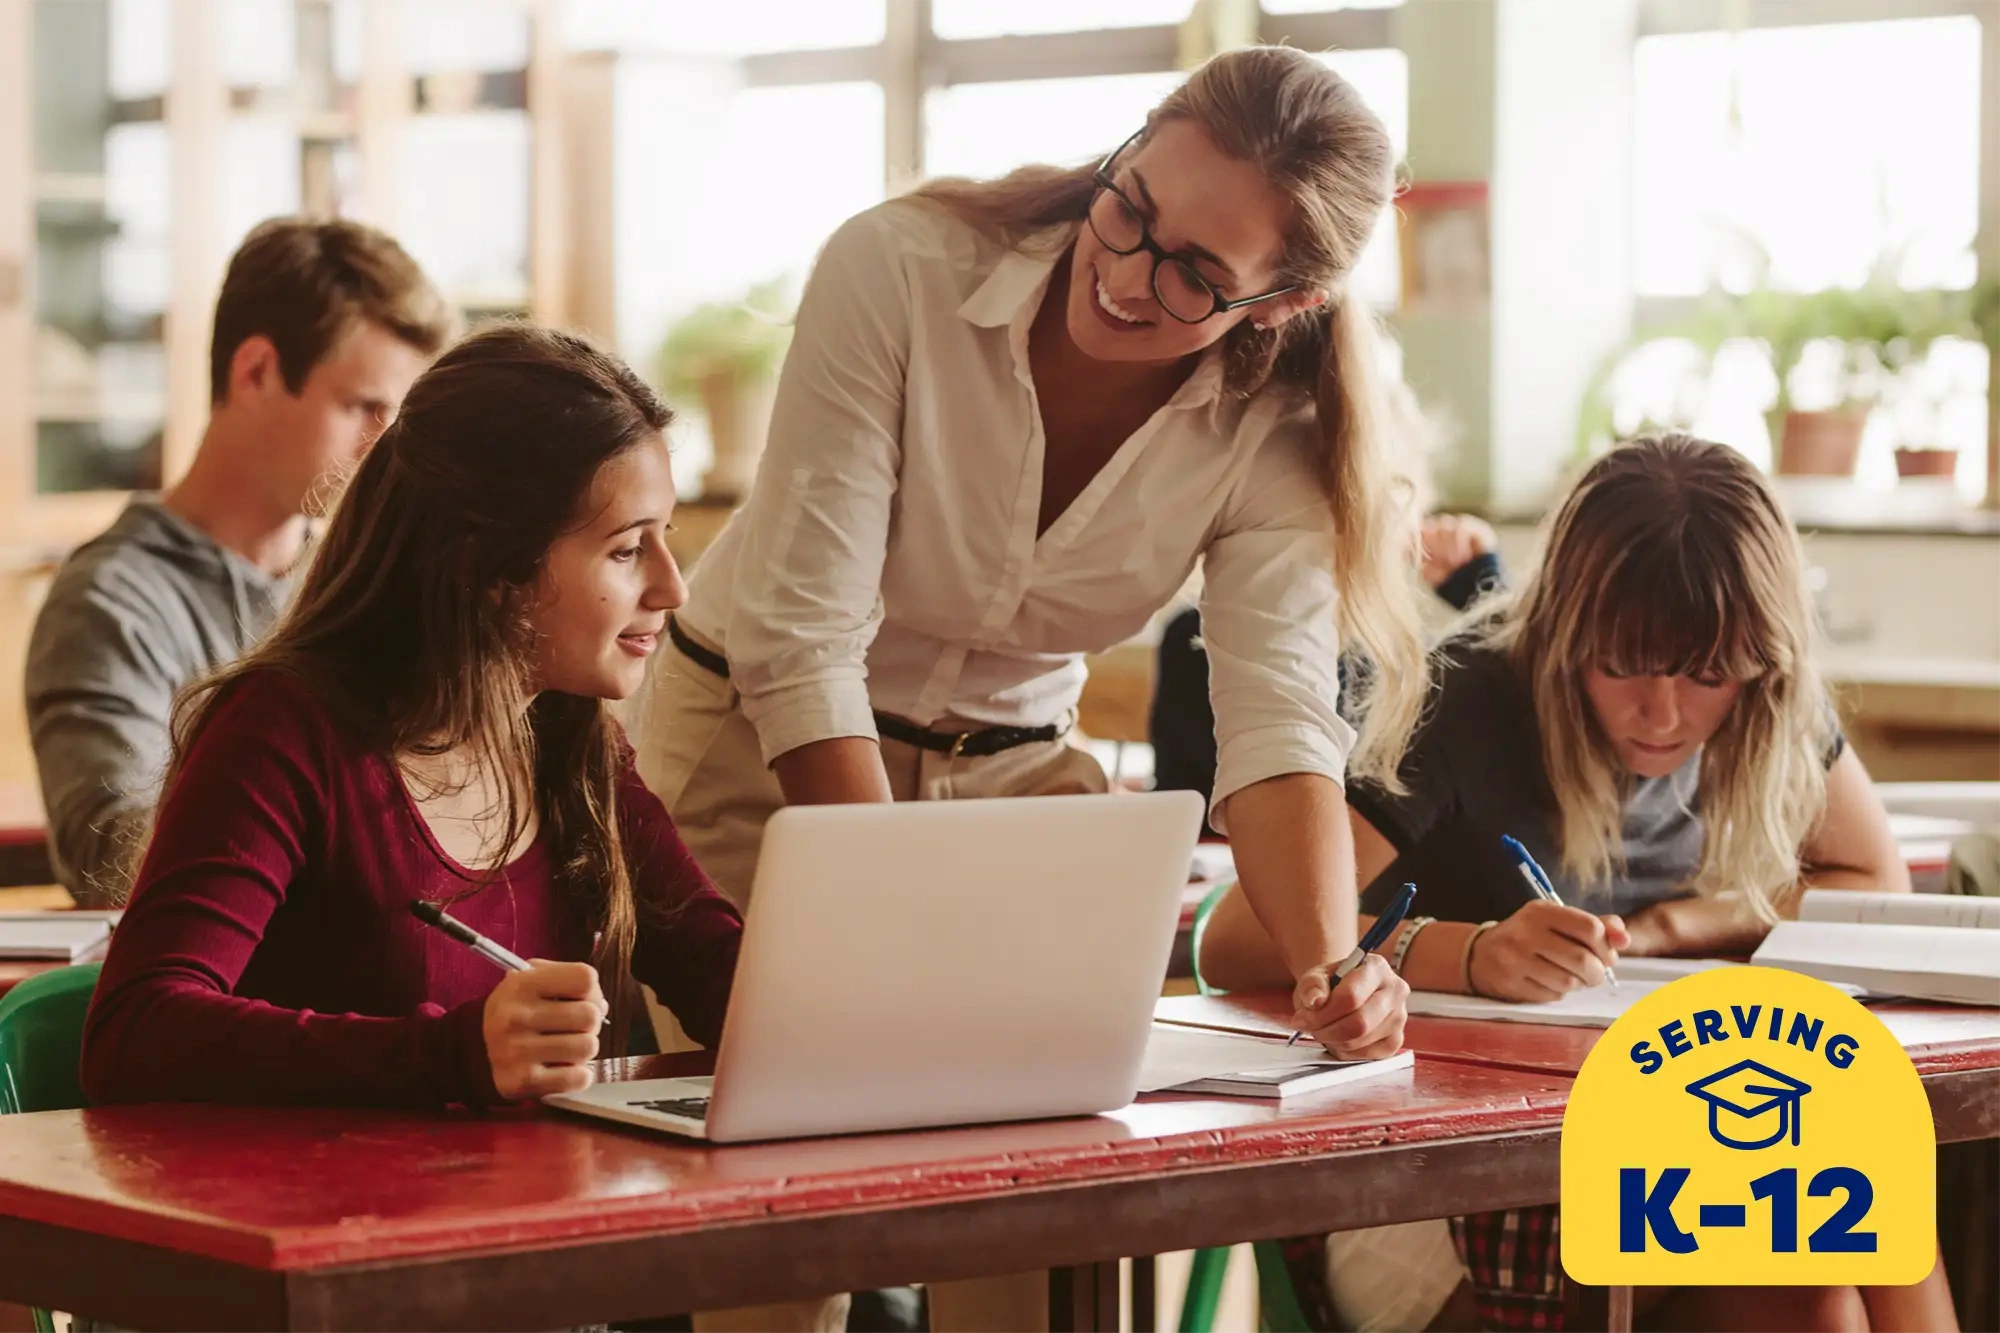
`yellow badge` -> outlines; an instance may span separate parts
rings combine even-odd
[[[1935,1263],[1935,1131],[1926,1095],[1909,1057],[1880,1021],[1854,999],[1819,980],[1776,969],[1736,966],[1695,973],[1640,997],[1591,1050],[1575,1082],[1564,1119],[1561,1150],[1561,1261],[1570,1278],[1594,1285],[1907,1285],[1924,1279]]]

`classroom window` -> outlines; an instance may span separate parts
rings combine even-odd
[[[223,36],[220,48],[223,80],[228,86],[279,89],[292,85],[298,74],[298,32],[296,0],[222,0],[220,17]]]
[[[520,311],[526,308],[530,161],[530,125],[519,112],[488,110],[412,117],[401,129],[398,160],[397,238],[437,286],[473,318]]]
[[[171,55],[171,0],[109,0],[108,79],[110,96],[121,99],[136,99],[164,94],[169,79]]]
[[[1260,8],[1265,14],[1278,15],[1327,12],[1345,9],[1379,9],[1394,8],[1403,4],[1405,0],[1261,0]]]
[[[1883,261],[1906,287],[1966,287],[1974,276],[1973,236],[1977,226],[1980,29],[1973,17],[1946,17],[1643,38],[1635,54],[1636,288],[1641,295],[1694,295],[1714,283],[1739,292],[1754,282],[1760,252],[1768,255],[1770,285],[1798,291],[1858,285]]]
[[[956,40],[1171,24],[1177,24],[1188,17],[1192,0],[933,0],[932,27],[938,38]]]
[[[570,0],[564,11],[566,44],[573,49],[635,49],[734,55],[875,46],[883,40],[886,22],[885,0],[732,0],[726,4],[617,0]]]
[[[1366,104],[1384,122],[1398,164],[1406,158],[1408,142],[1408,59],[1400,49],[1376,49],[1327,52],[1319,58],[1354,86]],[[1401,290],[1397,216],[1393,204],[1385,210],[1351,278],[1353,291],[1378,309],[1393,309],[1399,302]]]
[[[1644,311],[1715,288],[1741,293],[1759,286],[1807,292],[1860,286],[1873,278],[1911,289],[1968,287],[1974,279],[1979,177],[1980,27],[1971,17],[1940,17],[1651,36],[1635,44],[1635,289]],[[1767,360],[1754,345],[1728,346],[1706,368],[1688,343],[1664,342],[1647,348],[1626,363],[1613,386],[1614,423],[1621,432],[1647,421],[1691,422],[1695,432],[1736,445],[1761,465],[1773,461],[1767,409],[1778,390]],[[1987,354],[1977,343],[1944,339],[1918,366],[1889,385],[1871,414],[1855,476],[1864,491],[1895,488],[1897,445],[1956,448],[1961,497],[1974,501],[1984,492]],[[1810,348],[1789,386],[1800,408],[1834,407],[1843,398],[1834,344]]]
[[[1102,158],[1143,125],[1146,114],[1183,79],[1177,72],[953,85],[930,93],[926,106],[926,169],[933,176],[995,177],[1027,163],[1073,165]]]
[[[717,263],[710,275],[717,295],[737,295],[750,283],[781,277],[795,292],[827,237],[849,218],[884,198],[884,101],[880,85],[871,82],[747,89],[732,98],[726,131],[725,174],[720,196],[737,204],[716,209],[714,221]]]

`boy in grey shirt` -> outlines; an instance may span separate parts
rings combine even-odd
[[[287,218],[260,224],[232,257],[217,306],[211,350],[212,416],[186,476],[159,499],[135,499],[108,531],[77,549],[57,574],[29,641],[25,699],[58,876],[82,904],[99,905],[122,898],[169,759],[173,700],[189,682],[243,654],[282,611],[307,543],[307,522],[386,425],[410,385],[454,330],[451,311],[407,254],[386,234],[351,222]]]

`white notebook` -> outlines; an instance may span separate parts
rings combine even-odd
[[[1831,890],[1808,890],[1802,897],[1797,917],[1798,921],[1914,925],[1955,928],[2000,930],[2000,898],[1944,894],[1881,893]]]
[[[1412,991],[1408,1004],[1411,1015],[1597,1028],[1608,1027],[1634,1003],[1669,982],[1692,973],[1731,964],[1711,959],[1632,958],[1621,958],[1615,969],[1619,984],[1616,990],[1607,985],[1576,990],[1552,1002],[1515,1002],[1447,992]]]
[[[1283,1038],[1262,1037],[1155,1022],[1151,1031],[1139,1084],[1139,1092],[1173,1091],[1207,1095],[1280,1099],[1341,1084],[1411,1070],[1414,1056],[1408,1050],[1376,1061],[1336,1061],[1307,1038],[1290,1047]]]
[[[107,943],[112,923],[99,913],[44,912],[16,915],[0,920],[0,959],[74,961],[88,957]]]
[[[1876,994],[1981,1006],[2000,1006],[2000,936],[1984,920],[1952,924],[1919,924],[1851,917],[1845,920],[1805,919],[1778,923],[1753,957],[1754,964],[1790,969],[1831,982],[1859,985]],[[1887,897],[1880,895],[1826,893],[1824,897]],[[1993,900],[1957,899],[1958,904]],[[1809,891],[1807,900],[1821,896]]]

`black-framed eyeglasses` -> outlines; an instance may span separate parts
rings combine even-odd
[[[1296,284],[1234,300],[1224,299],[1211,283],[1200,274],[1189,257],[1165,250],[1151,235],[1143,213],[1114,182],[1111,169],[1117,157],[1144,133],[1143,129],[1130,136],[1099,165],[1092,179],[1096,188],[1087,215],[1088,224],[1100,243],[1113,253],[1124,256],[1144,251],[1153,256],[1152,289],[1159,306],[1172,318],[1186,324],[1198,324],[1218,314],[1267,301],[1300,290]]]

